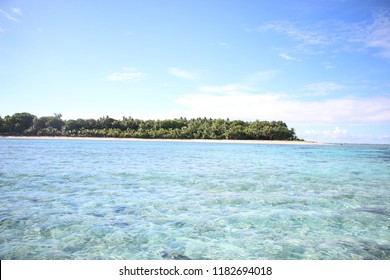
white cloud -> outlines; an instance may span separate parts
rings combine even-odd
[[[390,122],[390,98],[382,97],[374,97],[361,99],[346,97],[329,99],[321,102],[315,101],[306,101],[292,100],[278,94],[272,93],[256,94],[248,92],[244,90],[230,91],[224,94],[216,93],[216,90],[224,88],[201,87],[201,92],[184,95],[176,99],[176,103],[182,106],[181,110],[172,113],[179,116],[198,117],[233,118],[251,120],[257,119],[272,120],[282,120],[289,123],[312,124],[334,124],[343,123],[356,124],[380,122],[381,123]],[[224,87],[231,87],[230,84]]]
[[[305,130],[303,133],[306,135],[312,136],[316,136],[320,134],[317,130],[310,129],[312,130]]]
[[[6,12],[1,9],[0,10],[0,14],[1,14],[6,18],[15,22],[20,22],[20,21]]]
[[[300,60],[295,57],[288,55],[284,53],[280,53],[279,56],[280,58],[290,61],[298,61]]]
[[[19,15],[22,16],[23,14],[20,8],[18,8],[14,7],[13,9],[12,7],[12,10],[14,13]]]
[[[261,71],[251,74],[244,78],[244,83],[247,85],[255,85],[263,83],[267,81],[271,80],[277,76],[279,72],[278,70],[267,70],[265,71]]]
[[[229,43],[220,41],[216,41],[216,42],[209,43],[213,46],[214,46],[225,49],[230,49],[231,47]]]
[[[221,86],[203,86],[199,87],[199,91],[209,93],[215,94],[230,95],[239,95],[244,91],[250,90],[250,87],[247,86],[242,84],[237,83],[235,84],[229,84]]]
[[[333,68],[333,67],[332,63],[328,62],[323,62],[322,64],[325,68],[326,69],[328,70]]]
[[[340,129],[338,126],[331,130],[328,130],[330,129],[320,131],[318,130],[305,130],[303,133],[303,135],[310,137],[314,137],[318,138],[318,137],[330,139],[345,138],[349,136],[349,133],[347,129]]]
[[[299,41],[306,45],[326,45],[330,44],[329,39],[318,26],[314,29],[299,27],[295,26],[293,23],[285,21],[274,21],[269,23],[268,23],[259,27],[258,31],[262,32],[267,31],[274,31],[285,35],[290,38],[294,40]]]
[[[307,95],[314,96],[322,96],[330,94],[332,92],[342,90],[347,88],[346,86],[332,82],[321,82],[319,83],[315,83],[307,85],[306,85],[304,89],[307,93]]]
[[[136,70],[136,68],[130,68],[124,67],[122,71],[123,72],[118,72],[110,74],[107,78],[108,80],[113,81],[136,81],[141,79],[146,75]]]
[[[317,130],[306,130],[300,133],[300,136],[305,139],[310,141],[329,142],[356,142],[360,142],[356,139],[360,138],[355,135],[350,134],[348,130],[346,129],[339,129],[341,128],[337,126],[333,129]]]
[[[374,15],[374,19],[372,24],[368,28],[368,33],[366,42],[367,46],[380,49],[380,53],[383,57],[390,58],[390,17],[388,13],[387,14],[382,12]]]
[[[337,127],[333,130],[325,130],[321,133],[327,138],[331,138],[334,139],[339,138],[343,138],[347,136],[348,135],[348,131],[345,129],[341,129],[338,127]]]
[[[223,48],[229,49],[230,47],[230,45],[228,43],[224,42],[219,42],[218,45]]]
[[[374,13],[370,21],[349,22],[343,21],[330,20],[319,22],[313,22],[311,25],[294,22],[284,21],[273,21],[262,25],[257,29],[260,32],[274,31],[287,37],[299,43],[294,48],[290,48],[289,51],[301,54],[303,52],[306,54],[314,53],[335,52],[359,52],[377,49],[379,55],[386,58],[390,58],[390,12],[386,10]],[[286,59],[291,56],[280,53],[280,57]],[[326,48],[331,47],[331,49]]]
[[[184,70],[174,67],[172,67],[168,69],[169,73],[176,77],[185,79],[190,80],[194,80],[196,79],[196,75],[194,73]]]
[[[278,70],[267,70],[253,73],[244,77],[243,82],[237,83],[233,83],[224,85],[216,86],[202,86],[198,87],[198,90],[203,93],[209,93],[221,95],[239,95],[244,94],[255,91],[256,86],[272,79],[278,74]]]
[[[369,135],[360,132],[366,130],[365,126],[361,127],[363,129],[356,130],[355,126],[355,132],[351,132],[347,129],[343,129],[338,126],[334,128],[330,129],[316,130],[311,129],[300,131],[297,128],[296,131],[298,136],[308,141],[313,141],[329,143],[361,143],[384,144],[390,144],[390,136],[385,134]]]

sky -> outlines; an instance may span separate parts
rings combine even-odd
[[[28,112],[40,117],[59,113],[66,119],[110,117],[120,119],[124,116],[142,119],[192,118],[201,117],[251,121],[257,120],[282,121],[295,129],[298,137],[311,141],[345,143],[373,143],[390,144],[390,0],[276,0],[272,1],[250,0],[97,0],[91,1],[65,0],[0,0],[0,117],[20,112]]]

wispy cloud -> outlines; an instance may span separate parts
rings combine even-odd
[[[306,92],[306,95],[317,96],[324,96],[336,91],[343,90],[347,88],[347,86],[332,82],[319,82],[321,83],[317,83],[309,84],[304,87],[304,91]]]
[[[8,13],[4,11],[1,9],[0,10],[0,14],[4,16],[6,18],[12,21],[16,22],[20,22],[18,19],[12,16]]]
[[[113,81],[136,81],[141,79],[146,75],[141,72],[137,71],[137,69],[135,68],[130,68],[124,67],[121,72],[118,72],[110,74],[107,78],[108,80]]]
[[[211,45],[215,47],[215,46],[221,48],[226,49],[230,49],[231,47],[231,45],[229,43],[221,41],[215,41],[217,42],[212,42]]]
[[[283,21],[274,21],[263,25],[258,28],[258,31],[262,32],[269,31],[274,31],[285,35],[290,38],[294,40],[299,41],[306,45],[326,45],[330,43],[327,37],[323,34],[322,30],[318,27],[315,29],[299,27],[291,22]]]
[[[14,13],[19,15],[22,16],[23,14],[20,8],[15,7],[13,8],[12,9],[12,10]]]
[[[176,77],[185,79],[190,80],[195,80],[196,78],[196,74],[192,72],[181,69],[174,67],[172,67],[168,69],[168,71],[169,73]]]
[[[279,71],[277,70],[264,70],[266,71],[261,71],[250,74],[244,78],[243,82],[242,83],[246,85],[249,85],[254,86],[266,82],[273,79],[278,75]]]
[[[382,12],[375,15],[373,22],[368,28],[368,32],[367,39],[366,43],[368,47],[378,48],[380,50],[379,53],[382,57],[390,58],[390,17],[389,13]]]
[[[300,60],[295,57],[289,55],[285,53],[281,53],[280,52],[279,57],[285,60],[292,61],[298,61]]]
[[[220,42],[220,44],[219,45],[224,48],[230,48],[230,45],[228,43],[224,42]]]
[[[198,88],[200,92],[209,94],[224,95],[226,96],[231,95],[239,95],[243,92],[250,90],[250,87],[246,85],[238,83],[234,84],[230,84],[219,86],[202,86]]]
[[[246,76],[239,82],[222,85],[213,86],[207,85],[209,86],[202,86],[198,87],[199,92],[204,93],[220,95],[239,95],[248,93],[255,92],[259,85],[261,85],[277,76],[279,70],[264,70],[266,71],[261,71],[250,74]]]
[[[332,63],[328,62],[323,62],[322,64],[324,68],[328,70],[333,68],[333,67]]]
[[[390,12],[386,10],[374,13],[370,21],[350,22],[335,20],[330,20],[318,22],[314,22],[310,25],[297,22],[281,21],[272,21],[259,26],[257,32],[265,32],[272,31],[283,35],[296,42],[295,46],[290,52],[302,53],[303,52],[307,54],[314,53],[314,54],[326,52],[358,52],[377,49],[377,54],[386,58],[390,58]],[[282,53],[278,56],[287,60],[295,56]]]
[[[230,47],[230,45],[228,43],[224,42],[218,42],[218,45],[222,48],[229,49]]]

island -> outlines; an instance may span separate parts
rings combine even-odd
[[[11,116],[0,117],[0,136],[48,136],[81,137],[137,138],[150,139],[201,139],[224,140],[263,140],[304,141],[296,136],[294,128],[290,128],[282,121],[248,121],[238,120],[203,118],[195,118],[189,119],[181,117],[181,118],[159,120],[147,120],[135,119],[131,117],[124,117],[120,120],[107,116],[96,119],[75,119],[63,120],[61,114],[55,114],[52,116],[46,116],[38,117],[29,113],[24,112],[22,113],[16,113]]]

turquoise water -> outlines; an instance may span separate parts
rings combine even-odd
[[[331,146],[232,144],[216,143],[133,142],[106,141],[0,139],[0,259],[270,259],[390,259],[390,146],[353,145]]]

